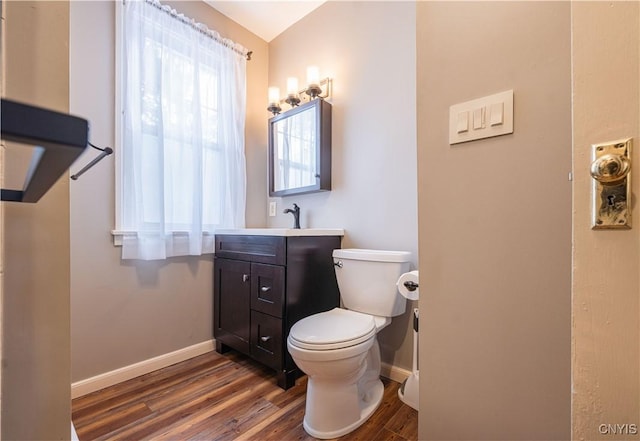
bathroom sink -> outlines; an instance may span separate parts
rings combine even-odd
[[[215,232],[217,234],[240,235],[252,235],[275,236],[344,236],[344,229],[326,228],[305,228],[301,229],[285,228],[247,228],[245,229],[222,229]]]

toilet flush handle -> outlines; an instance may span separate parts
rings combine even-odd
[[[342,268],[343,266],[343,262],[340,260],[336,260],[338,261],[334,261],[334,266],[339,267],[337,268]]]

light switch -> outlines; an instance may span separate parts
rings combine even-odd
[[[466,112],[461,112],[458,114],[457,127],[457,133],[463,133],[468,131],[469,125],[468,118],[469,120],[469,112],[465,111]]]
[[[513,133],[513,113],[514,93],[512,89],[449,106],[449,144],[454,145],[468,142],[480,139],[504,135]]]
[[[495,103],[491,104],[490,109],[490,125],[493,126],[501,125],[504,120],[504,103],[500,102],[501,103]]]
[[[485,123],[484,122],[484,115],[485,111],[484,106],[480,108],[474,109],[473,114],[473,128],[474,130],[478,130],[484,128]]]

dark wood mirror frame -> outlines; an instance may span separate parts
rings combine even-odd
[[[331,104],[321,99],[315,99],[273,117],[269,121],[269,152],[268,156],[269,176],[269,196],[278,197],[331,190],[331,118],[332,108]],[[304,112],[310,111],[315,108],[315,122],[311,124],[311,130],[315,130],[315,157],[316,169],[314,175],[316,183],[292,188],[276,188],[276,170],[275,161],[279,161],[277,154],[277,133],[276,124],[290,118],[301,117]]]

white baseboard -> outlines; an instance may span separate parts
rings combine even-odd
[[[146,360],[108,372],[83,380],[71,384],[71,398],[76,398],[90,393],[151,372],[214,350],[215,346],[215,339],[200,343],[169,353]],[[411,375],[411,371],[385,363],[381,363],[381,375],[394,381],[401,383],[409,376]]]
[[[410,376],[412,372],[408,370],[391,365],[386,363],[381,363],[381,376],[382,376],[397,382],[400,383],[404,382],[405,379]]]
[[[169,353],[165,354],[127,366],[80,381],[71,384],[71,397],[76,398],[90,393],[151,372],[214,350],[215,344],[215,340],[211,340],[200,343]]]
[[[71,441],[79,441],[79,439],[77,435],[77,433],[74,426],[73,422],[71,422]]]

